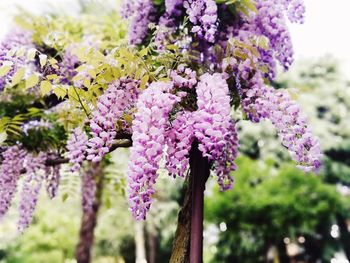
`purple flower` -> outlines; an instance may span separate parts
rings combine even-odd
[[[185,0],[183,4],[190,21],[193,25],[191,32],[195,34],[199,39],[203,39],[214,44],[217,31],[217,22],[218,18],[217,11],[217,6],[214,0]]]
[[[85,154],[87,149],[88,137],[86,133],[79,127],[75,129],[74,129],[72,133],[70,135],[67,142],[68,155],[69,163],[73,165],[71,169],[71,171],[78,171],[81,167],[82,164],[85,159]]]
[[[181,16],[183,12],[182,13],[183,5],[184,0],[165,0],[165,12],[170,15],[173,16]]]
[[[231,188],[232,179],[230,179],[230,172],[236,169],[234,161],[237,156],[238,146],[238,142],[237,135],[234,124],[230,115],[231,110],[228,84],[222,74],[216,73],[212,75],[206,73],[200,77],[200,81],[196,87],[197,97],[197,102],[198,110],[193,113],[194,125],[194,134],[199,142],[199,149],[202,153],[204,157],[208,157],[209,160],[214,162],[214,170],[216,170],[222,190]]]
[[[184,177],[187,169],[189,165],[189,153],[191,149],[192,143],[194,139],[194,120],[192,116],[192,112],[184,111],[179,113],[175,116],[175,120],[171,124],[171,128],[167,131],[166,135],[167,141],[166,168],[171,176],[175,177],[178,176]]]
[[[93,162],[97,162],[101,161],[103,156],[108,153],[110,148],[115,140],[117,132],[117,121],[121,121],[121,127],[118,129],[125,131],[129,131],[128,123],[122,119],[124,113],[131,114],[130,110],[132,109],[138,96],[140,82],[138,81],[126,78],[121,79],[113,82],[108,88],[103,95],[99,97],[96,110],[93,113],[93,117],[90,124],[92,138],[89,140],[87,152],[88,153],[87,160],[92,160]]]
[[[242,105],[249,118],[256,123],[262,119],[269,119],[275,126],[284,146],[288,149],[293,159],[298,163],[298,167],[306,171],[317,170],[320,166],[321,162],[320,160],[322,156],[318,139],[312,135],[310,128],[308,129],[306,117],[302,114],[299,106],[291,100],[290,96],[285,91],[277,91],[272,88],[265,85],[261,74],[257,73],[253,77],[249,82],[249,87],[243,89]]]
[[[197,83],[197,79],[196,72],[193,70],[189,68],[187,68],[183,65],[179,65],[177,69],[177,70],[170,71],[170,73],[169,74],[172,80],[175,87],[182,88],[187,88],[192,89]]]
[[[13,198],[16,192],[17,187],[17,183],[21,175],[21,170],[22,172],[23,166],[24,158],[26,154],[26,151],[22,150],[20,146],[15,145],[8,148],[1,154],[3,159],[0,168],[0,220],[8,210],[11,204]]]
[[[42,184],[43,178],[37,171],[45,169],[46,153],[40,153],[36,156],[30,153],[25,157],[23,166],[26,168],[26,172],[22,188],[20,200],[19,205],[19,218],[17,223],[19,232],[23,232],[28,226],[31,223],[38,199],[40,190]]]
[[[153,187],[157,178],[157,171],[159,167],[159,162],[162,157],[165,140],[166,130],[169,124],[169,114],[175,103],[180,101],[180,97],[170,93],[173,87],[172,82],[154,82],[141,94],[137,104],[137,112],[134,120],[132,124],[133,132],[132,138],[133,142],[133,146],[130,152],[130,160],[128,172],[129,196],[130,209],[135,219],[140,220],[145,219],[146,213],[150,208],[152,201],[152,196],[155,191]]]
[[[154,15],[155,11],[152,0],[128,0],[124,2],[122,10],[122,16],[130,20],[129,33],[129,44],[141,44],[144,39],[149,31],[148,29],[149,23],[153,21],[155,17]]]

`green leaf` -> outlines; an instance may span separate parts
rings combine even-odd
[[[14,86],[20,83],[24,76],[25,72],[25,68],[20,68],[20,70],[19,68],[13,76],[12,79],[12,86]]]
[[[54,93],[58,98],[63,99],[66,95],[67,93],[65,89],[61,87],[55,87],[53,90]]]
[[[68,193],[64,193],[62,197],[62,201],[65,202],[68,198],[69,197]]]
[[[42,55],[44,54],[40,55],[39,54],[39,59],[41,67],[44,67],[46,65],[47,61],[47,55]]]
[[[2,65],[0,68],[0,77],[2,77],[6,75],[10,70],[12,66],[10,65]]]
[[[149,48],[147,47],[143,49],[139,52],[139,54],[142,58],[143,57],[147,55],[149,50]]]
[[[144,89],[146,84],[147,84],[147,83],[149,79],[149,75],[146,75],[142,77],[140,87],[142,89]]]
[[[5,132],[1,132],[0,135],[0,145],[1,145],[6,141],[7,137],[7,133]]]
[[[42,81],[40,85],[40,89],[42,96],[46,96],[51,90],[52,89],[52,85],[51,82],[47,81]]]
[[[26,80],[25,88],[28,89],[34,87],[37,83],[38,85],[39,79],[39,78],[36,74],[32,74],[34,75],[29,76]]]
[[[29,61],[33,61],[35,58],[35,57],[37,50],[34,48],[30,48],[32,49],[28,50],[27,54],[27,58]]]

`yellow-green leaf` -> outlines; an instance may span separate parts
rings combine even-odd
[[[0,68],[0,77],[2,77],[6,75],[10,71],[11,67],[11,65],[2,65]]]
[[[142,89],[144,89],[146,84],[147,84],[147,83],[149,79],[149,75],[146,75],[142,77],[140,87]]]
[[[7,133],[5,132],[1,132],[0,135],[0,145],[1,145],[6,141],[7,137]]]
[[[58,63],[58,62],[55,58],[51,58],[48,60],[50,65],[54,65]]]
[[[12,79],[12,86],[14,86],[18,84],[23,79],[25,72],[25,68],[20,68],[20,70],[19,68],[13,76]]]
[[[22,47],[18,49],[17,48],[16,55],[18,57],[23,57],[25,54],[25,49],[26,48]]]
[[[39,77],[37,75],[33,74],[34,75],[29,76],[26,80],[25,88],[28,89],[34,87],[37,83],[38,85],[39,79]]]
[[[47,55],[41,54],[43,55],[39,55],[39,59],[41,67],[44,67],[46,65],[47,61]]]
[[[139,52],[139,55],[142,57],[148,54],[149,48],[147,47],[143,49]]]
[[[40,85],[40,88],[42,96],[44,96],[48,94],[51,90],[52,88],[52,84],[48,81],[42,81]]]
[[[90,79],[89,78],[85,78],[83,81],[83,85],[88,88],[91,86]]]
[[[37,50],[34,48],[32,48],[28,50],[27,54],[27,58],[29,61],[33,61],[35,57]]]
[[[58,98],[63,99],[66,95],[67,93],[65,89],[61,87],[55,87],[53,90],[54,93]]]
[[[50,74],[52,75],[48,75],[45,77],[49,80],[54,80],[58,78],[58,75],[56,74]]]

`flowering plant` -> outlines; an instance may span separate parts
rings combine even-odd
[[[304,6],[301,0],[154,0],[134,0],[123,3],[122,16],[129,19],[129,28],[126,34],[130,47],[126,47],[124,26],[119,22],[120,26],[111,33],[107,22],[92,29],[83,22],[74,22],[72,30],[66,30],[61,21],[40,19],[35,23],[31,23],[31,18],[22,19],[22,23],[27,29],[18,33],[12,32],[2,45],[0,59],[0,72],[1,102],[8,106],[1,113],[0,130],[3,153],[0,171],[0,187],[1,217],[9,207],[20,176],[24,176],[23,196],[20,207],[19,229],[23,230],[30,222],[41,183],[45,181],[51,196],[55,195],[59,179],[59,170],[56,166],[66,162],[71,163],[73,171],[79,171],[86,162],[100,163],[107,154],[117,147],[132,147],[128,172],[128,193],[131,212],[136,219],[145,219],[152,202],[158,169],[164,166],[172,177],[185,177],[190,163],[191,149],[196,146],[223,190],[231,189],[233,185],[231,174],[236,168],[234,161],[238,153],[238,134],[232,112],[241,112],[244,120],[256,122],[266,119],[273,123],[284,147],[289,151],[299,167],[306,171],[317,170],[320,165],[321,154],[318,139],[313,136],[304,116],[287,91],[273,89],[273,82],[279,65],[286,71],[293,62],[293,49],[286,21],[302,23],[304,18]],[[25,108],[12,110],[15,96],[25,98]],[[92,187],[87,187],[84,203],[88,207],[90,203]],[[37,144],[31,144],[31,138],[45,134]],[[84,178],[84,185],[91,185],[91,176]],[[100,29],[108,33],[101,36]]]

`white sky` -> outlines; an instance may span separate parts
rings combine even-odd
[[[302,25],[291,25],[291,32],[293,39],[294,47],[297,59],[300,58],[319,57],[326,54],[332,54],[342,61],[345,69],[350,75],[350,0],[304,0],[307,8],[306,23]],[[27,10],[39,14],[49,10],[56,10],[75,13],[78,9],[77,1],[69,0],[0,0],[0,39],[10,27],[11,15],[15,13],[15,9],[16,5],[20,6]],[[102,3],[104,1],[98,0]]]
[[[306,4],[306,22],[302,25],[293,25],[290,27],[293,40],[294,48],[297,58],[304,57],[304,58],[313,57],[318,57],[328,53],[334,55],[344,63],[344,69],[350,74],[350,0],[304,0]]]

